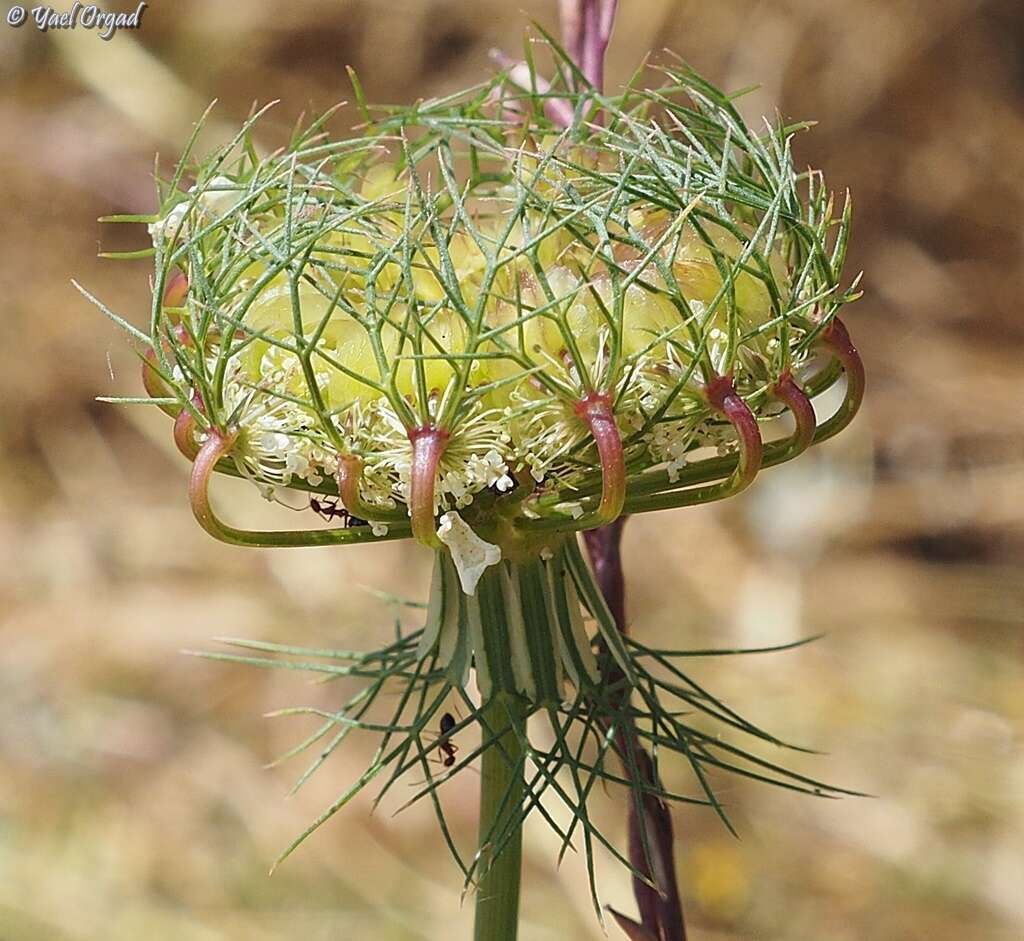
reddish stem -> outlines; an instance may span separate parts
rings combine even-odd
[[[227,432],[212,428],[193,462],[189,483],[189,496],[194,515],[202,528],[216,539],[232,545],[254,547],[299,547],[350,544],[408,537],[408,527],[404,524],[393,526],[388,534],[379,536],[368,533],[365,527],[282,531],[256,531],[236,529],[218,518],[210,503],[209,490],[210,481],[219,461],[228,455],[237,438],[237,432]]]
[[[337,480],[341,502],[350,515],[374,522],[391,522],[405,519],[405,514],[396,510],[389,510],[366,503],[362,498],[360,492],[360,484],[364,467],[362,459],[355,455],[340,455],[338,461]]]
[[[602,498],[595,515],[600,524],[607,524],[620,517],[625,499],[626,485],[625,460],[621,437],[615,420],[611,397],[607,393],[590,392],[574,406],[576,413],[587,426],[595,440],[602,469]]]
[[[215,538],[221,538],[221,527],[212,509],[209,499],[209,481],[218,462],[228,452],[237,435],[223,433],[217,429],[211,428],[205,441],[198,450],[191,471],[188,490],[190,501],[195,518],[203,529]]]
[[[705,386],[705,396],[711,408],[731,423],[739,440],[739,455],[737,467],[729,483],[730,494],[739,493],[751,484],[762,466],[763,445],[756,419],[744,401],[736,392],[731,375],[713,377]]]
[[[624,572],[622,564],[621,547],[622,532],[628,516],[619,516],[616,520],[604,526],[584,532],[584,539],[596,582],[620,631],[626,633]]]
[[[686,932],[674,861],[674,828],[669,808],[653,791],[662,790],[661,782],[650,756],[641,743],[632,717],[625,708],[630,693],[621,670],[612,658],[608,658],[609,672],[603,679],[605,685],[618,690],[615,698],[616,708],[624,715],[614,726],[615,745],[625,768],[635,770],[636,779],[644,789],[639,801],[630,801],[628,816],[629,859],[634,867],[647,878],[633,877],[633,889],[641,920],[641,937],[649,936],[660,941],[686,941]],[[595,578],[620,633],[626,634],[625,590],[621,551],[621,537],[627,517],[621,516],[611,524],[583,533]],[[603,723],[606,729],[611,727],[606,718]]]
[[[195,421],[191,413],[186,409],[182,409],[174,421],[173,430],[173,438],[178,449],[188,460],[195,460],[200,447],[195,443]]]
[[[562,38],[565,50],[570,59],[579,64],[582,60],[583,20],[583,2],[579,0],[559,0],[560,23]]]
[[[787,460],[801,453],[813,443],[817,422],[815,411],[810,400],[793,378],[790,372],[785,370],[772,388],[773,395],[787,407],[792,415],[796,424],[796,429],[790,441],[787,453]]]
[[[848,389],[844,409],[853,414],[858,410],[863,400],[866,380],[863,362],[851,339],[846,327],[838,317],[834,317],[819,337],[819,343],[831,351],[841,363],[847,376]]]
[[[435,491],[441,458],[450,438],[449,432],[431,425],[427,425],[407,430],[412,447],[412,457],[410,479],[409,504],[412,532],[415,538],[427,547],[438,548],[442,545],[436,534],[435,511]]]
[[[686,941],[686,931],[674,864],[674,835],[671,815],[665,803],[653,793],[643,793],[640,812],[631,800],[628,820],[629,856],[632,865],[662,889],[658,893],[646,880],[633,876],[633,886],[642,925],[614,914],[624,929],[628,923],[637,929],[636,936],[661,941]],[[626,518],[621,515],[625,494],[625,469],[622,443],[608,397],[594,392],[577,404],[577,413],[587,423],[595,439],[602,465],[602,501],[597,513],[607,524],[583,534],[596,578],[620,632],[626,633],[624,576],[621,555],[621,537]],[[563,39],[569,54],[599,93],[603,90],[604,56],[611,33],[618,0],[560,0]],[[640,784],[661,789],[656,768],[640,742],[629,710],[615,733],[616,746],[628,770],[633,768]],[[617,665],[606,679],[615,684],[623,679]],[[760,438],[754,421],[758,466],[760,462]],[[623,688],[621,703],[628,701],[629,691]]]
[[[192,414],[187,408],[183,408],[176,417],[173,428],[173,437],[178,450],[191,461],[195,459],[199,449],[195,439],[195,420]],[[197,411],[205,415],[205,409],[201,396],[196,392],[192,393],[192,402]]]
[[[589,0],[588,4],[589,8],[585,31],[583,55],[583,70],[588,80],[598,93],[602,92],[604,83],[604,69],[605,53],[610,40],[613,23],[618,0]]]
[[[587,81],[599,92],[603,90],[605,53],[610,40],[618,0],[560,0],[560,17],[563,42],[567,54],[579,67]]]

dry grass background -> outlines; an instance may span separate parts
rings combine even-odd
[[[460,912],[457,880],[428,812],[369,816],[366,800],[353,805],[269,879],[265,871],[278,850],[356,774],[371,744],[357,741],[290,800],[284,795],[299,766],[261,767],[300,735],[296,720],[260,718],[270,708],[332,699],[298,677],[194,661],[177,653],[224,633],[306,644],[360,645],[389,631],[391,614],[363,585],[418,598],[425,592],[424,554],[411,546],[257,552],[218,546],[193,524],[184,496],[185,470],[160,415],[95,405],[94,395],[137,391],[138,371],[120,336],[69,287],[72,275],[139,324],[146,308],[147,265],[98,261],[95,251],[139,244],[140,232],[95,223],[101,213],[152,209],[151,154],[173,157],[203,105],[216,96],[222,127],[242,119],[254,99],[282,98],[265,134],[282,134],[304,107],[325,107],[347,94],[343,65],[355,65],[372,100],[406,102],[474,82],[493,44],[515,51],[528,15],[553,24],[553,2],[486,0],[281,3],[153,0],[141,31],[104,43],[91,34],[0,28],[0,179],[3,339],[0,354],[0,937],[5,941],[466,938],[469,906]],[[679,864],[696,941],[1017,941],[1024,936],[1024,319],[1024,8],[1015,0],[625,0],[609,60],[610,83],[624,80],[646,50],[671,47],[727,88],[762,82],[744,110],[820,119],[797,152],[857,199],[851,267],[867,269],[867,296],[847,316],[870,372],[868,405],[850,432],[791,466],[767,471],[752,492],[728,505],[636,518],[626,530],[631,616],[642,638],[672,646],[780,642],[826,630],[826,639],[796,653],[704,663],[700,677],[778,733],[830,751],[806,767],[878,798],[832,803],[723,782],[744,839],[732,840],[708,811],[677,812]],[[555,870],[551,837],[537,827],[528,832],[524,941],[598,938],[578,858]],[[448,797],[460,834],[471,836],[474,781],[466,774]],[[219,492],[228,515],[253,517],[271,512],[228,483]],[[629,910],[628,880],[610,864],[601,867],[605,900]],[[617,794],[608,794],[598,810],[621,835]]]

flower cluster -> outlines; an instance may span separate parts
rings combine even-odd
[[[635,745],[673,750],[692,765],[706,802],[722,813],[702,768],[730,771],[810,793],[839,793],[686,723],[690,711],[775,746],[781,743],[711,697],[674,663],[686,653],[649,650],[621,634],[574,536],[630,513],[716,501],[747,488],[762,468],[788,460],[847,426],[863,398],[864,368],[837,313],[858,294],[841,279],[850,221],[849,200],[838,210],[817,171],[797,172],[789,148],[798,126],[747,127],[730,98],[684,67],[663,68],[659,84],[609,97],[572,78],[571,60],[552,46],[561,78],[548,85],[526,63],[468,92],[402,109],[363,110],[365,122],[354,136],[335,140],[324,132],[328,113],[269,156],[252,141],[259,113],[219,152],[193,163],[190,144],[171,180],[161,183],[161,212],[146,221],[155,262],[151,319],[147,334],[116,318],[141,344],[148,398],[174,417],[174,439],[192,463],[190,498],[197,519],[214,537],[243,546],[333,545],[413,536],[437,551],[424,627],[378,652],[300,668],[371,681],[295,753],[334,733],[303,779],[354,729],[383,730],[364,716],[386,682],[405,686],[370,769],[307,832],[311,832],[384,768],[388,787],[418,768],[447,835],[435,789],[480,754],[510,781],[473,864],[460,863],[469,885],[517,837],[522,819],[551,790],[574,816],[566,833],[547,815],[567,848],[578,821],[593,886],[592,839],[614,849],[587,817],[586,802],[596,780],[628,784],[636,802],[674,798],[638,767]],[[245,477],[271,499],[281,486],[316,493],[312,508],[345,526],[269,532],[236,529],[217,518],[208,495],[213,471]],[[479,723],[482,744],[434,777],[429,764],[441,740],[427,736],[436,715],[451,729]],[[821,421],[811,400],[845,377],[846,394],[837,411]],[[554,745],[532,743],[524,720],[544,712]],[[441,709],[454,695],[470,716],[458,725]],[[254,644],[257,651],[294,655],[298,648]],[[603,758],[616,751],[625,776],[609,771]],[[569,790],[559,784],[561,767],[573,769]]]
[[[543,544],[529,533],[588,528],[629,512],[718,498],[745,487],[763,464],[785,459],[849,421],[860,400],[859,361],[835,313],[856,295],[840,283],[849,219],[848,204],[838,216],[817,172],[796,173],[789,151],[794,127],[750,131],[728,98],[684,68],[673,68],[657,88],[599,100],[591,119],[562,130],[545,117],[544,100],[525,92],[514,110],[495,106],[494,85],[369,121],[362,137],[330,140],[319,121],[280,152],[261,158],[250,140],[254,118],[227,147],[193,168],[186,159],[165,189],[164,210],[149,226],[156,260],[156,286],[146,386],[177,417],[178,444],[191,456],[206,444],[218,451],[209,466],[249,477],[269,495],[280,485],[336,493],[352,516],[435,546],[438,515],[457,510],[498,543]],[[846,371],[850,389],[841,414],[820,425],[808,400]],[[786,409],[797,419],[792,437],[765,447],[763,442]],[[593,94],[563,99],[581,111],[595,107]]]

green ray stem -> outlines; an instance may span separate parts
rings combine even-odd
[[[523,742],[525,738],[525,708],[516,698],[500,693],[495,695],[483,709],[484,735],[498,735],[497,741],[483,752],[481,763],[480,807],[478,852],[485,860],[492,852],[492,842],[497,839],[503,842],[496,856],[485,867],[477,887],[475,917],[474,941],[517,941],[522,852],[522,819],[521,806],[524,795]]]

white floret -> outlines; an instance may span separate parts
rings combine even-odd
[[[468,595],[473,595],[479,580],[487,568],[500,562],[502,556],[500,547],[487,542],[478,536],[466,522],[456,512],[448,512],[441,516],[437,536],[449,549],[457,570],[463,592]]]

